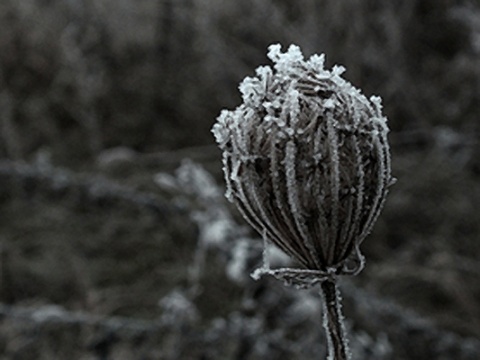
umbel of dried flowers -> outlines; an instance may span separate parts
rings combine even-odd
[[[255,77],[247,77],[240,85],[243,103],[232,111],[223,110],[212,130],[222,152],[228,199],[234,203],[248,222],[264,237],[266,249],[267,241],[272,242],[300,264],[297,268],[270,269],[264,257],[264,266],[254,273],[254,278],[266,273],[298,287],[308,287],[320,283],[324,306],[324,325],[327,335],[328,359],[350,359],[341,310],[339,290],[336,285],[336,275],[357,274],[365,264],[358,247],[371,230],[384,203],[389,186],[392,182],[386,120],[382,113],[380,97],[367,98],[357,89],[341,77],[344,68],[335,66],[331,71],[324,69],[324,56],[315,55],[305,60],[298,46],[290,46],[286,53],[282,53],[280,45],[271,45],[267,56],[274,62],[273,68],[266,66],[257,68]]]
[[[269,46],[268,56],[274,63],[273,67],[263,66],[256,69],[256,77],[246,77],[239,86],[244,102],[233,111],[223,110],[212,130],[223,155],[223,161],[228,199],[236,205],[246,220],[267,240],[272,242],[300,264],[300,268],[271,270],[265,265],[254,273],[254,277],[267,273],[300,287],[308,287],[333,275],[357,274],[365,263],[358,247],[371,230],[385,201],[388,187],[392,183],[389,147],[387,140],[387,119],[382,115],[381,98],[373,96],[368,99],[356,88],[341,77],[345,69],[335,65],[331,71],[324,68],[324,55],[314,55],[305,61],[299,47],[293,45],[283,54],[279,44]]]

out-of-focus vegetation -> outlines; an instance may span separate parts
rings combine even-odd
[[[345,309],[355,359],[480,359],[480,119],[480,4],[474,0],[339,1],[289,0],[68,0],[6,0],[0,4],[0,359],[264,359],[319,358],[324,352],[318,294],[306,291],[293,291],[267,278],[255,283],[247,274],[260,263],[261,242],[222,198],[220,159],[209,130],[221,108],[234,108],[240,100],[236,84],[266,60],[265,51],[269,43],[299,44],[307,55],[326,52],[328,66],[338,63],[347,67],[346,78],[369,94],[381,95],[390,123],[394,175],[398,178],[374,232],[363,244],[368,266],[357,278],[344,281]]]

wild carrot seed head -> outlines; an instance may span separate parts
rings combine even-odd
[[[280,45],[270,45],[268,55],[275,65],[258,67],[255,76],[244,79],[240,86],[243,103],[232,111],[223,110],[212,130],[222,152],[228,199],[235,203],[247,221],[260,233],[309,270],[339,274],[360,271],[363,266],[363,258],[359,251],[359,245],[370,231],[382,207],[391,181],[389,148],[387,140],[387,119],[382,115],[380,97],[367,98],[357,89],[341,77],[345,68],[336,66],[331,70],[324,69],[324,56],[315,55],[305,60],[298,46],[291,45],[286,53],[282,53]]]

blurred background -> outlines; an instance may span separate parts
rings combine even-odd
[[[270,279],[251,280],[248,273],[261,264],[262,243],[224,199],[221,163],[210,129],[222,108],[232,109],[240,103],[238,83],[260,65],[268,64],[266,47],[273,43],[300,45],[305,55],[326,53],[328,69],[336,63],[347,67],[346,78],[367,95],[381,95],[389,122],[393,172],[397,180],[372,235],[362,244],[368,265],[358,277],[342,281],[348,332],[355,359],[480,359],[480,3],[476,0],[335,1],[295,0],[1,0],[0,5],[0,359],[311,359],[325,353],[319,295],[313,290],[296,291]],[[273,263],[284,264],[281,254],[273,254]]]

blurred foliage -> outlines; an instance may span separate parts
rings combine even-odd
[[[364,301],[357,290],[346,295],[346,316],[351,319],[352,343],[359,359],[432,359],[444,345],[444,359],[477,359],[479,352],[463,338],[480,338],[480,214],[477,208],[480,201],[480,6],[477,0],[333,1],[297,0],[135,0],[5,0],[0,3],[0,301],[6,305],[41,309],[51,303],[97,316],[125,316],[131,319],[158,319],[166,313],[158,303],[174,291],[191,287],[190,267],[199,251],[201,228],[197,213],[209,214],[194,197],[156,186],[153,178],[160,171],[172,174],[184,157],[196,159],[220,181],[220,159],[209,130],[221,108],[233,108],[241,101],[236,85],[266,59],[266,48],[270,43],[300,44],[305,54],[326,53],[328,66],[338,63],[347,67],[346,78],[365,92],[382,96],[391,129],[393,172],[399,181],[392,189],[384,211],[371,236],[363,244],[368,266],[353,282],[368,292]],[[61,321],[59,327],[27,321],[25,314],[0,308],[0,359],[50,359],[89,353],[99,359],[108,352],[112,358],[248,359],[289,358],[298,350],[306,357],[323,351],[319,318],[302,317],[294,307],[298,298],[274,282],[237,284],[224,273],[232,255],[227,250],[209,251],[194,301],[200,320],[185,320],[185,328],[114,335],[112,329],[124,328],[102,320]],[[404,307],[396,312],[376,305],[371,294],[378,294],[383,304],[391,300]],[[432,322],[416,324],[409,311],[414,311]],[[267,345],[269,357],[262,355],[259,338]],[[191,352],[175,353],[179,343]],[[53,340],[60,337],[66,342],[63,349]],[[244,229],[241,236],[255,236]],[[169,355],[162,358],[161,345]]]
[[[476,119],[480,94],[479,85],[478,4],[474,1],[423,1],[409,0],[398,3],[375,1],[342,2],[305,0],[294,2],[276,0],[231,2],[220,0],[198,1],[192,0],[132,1],[53,1],[25,0],[1,2],[0,81],[4,114],[8,108],[15,140],[5,141],[2,152],[24,157],[41,147],[47,147],[60,156],[68,148],[68,157],[91,155],[100,149],[121,145],[143,150],[169,149],[211,143],[209,129],[220,108],[234,106],[238,103],[237,83],[265,60],[266,47],[274,42],[299,44],[307,55],[324,52],[330,65],[338,63],[346,66],[348,79],[367,93],[382,95],[392,130],[429,130],[432,126],[445,125],[463,132],[479,131]]]

